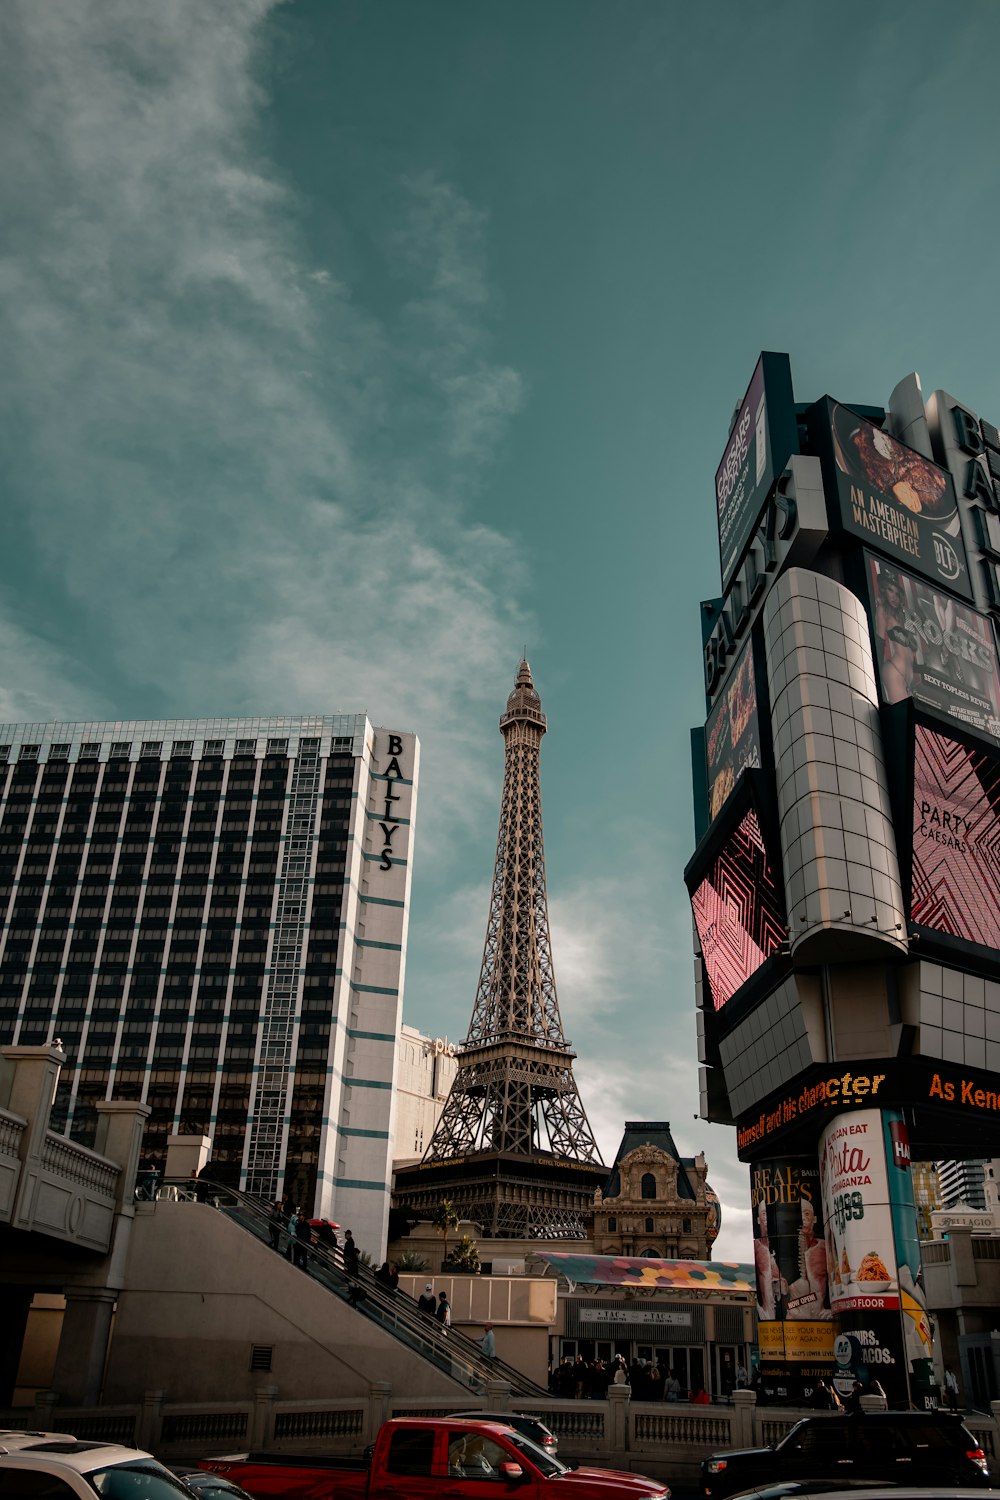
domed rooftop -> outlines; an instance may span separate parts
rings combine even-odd
[[[526,658],[521,658],[514,687],[508,697],[505,712],[501,720],[501,726],[514,719],[529,718],[540,725],[544,729],[546,721],[541,709],[540,697],[534,685],[529,664]]]

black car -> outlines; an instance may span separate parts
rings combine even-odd
[[[205,1500],[253,1500],[249,1493],[223,1476],[201,1469],[195,1469],[183,1464],[182,1466],[172,1466],[172,1472],[184,1482],[193,1493]]]
[[[538,1417],[523,1413],[511,1412],[505,1413],[470,1411],[450,1413],[450,1417],[460,1419],[471,1419],[498,1423],[506,1425],[517,1431],[534,1443],[545,1453],[551,1457],[555,1456],[558,1446],[558,1440],[552,1432]]]
[[[990,1484],[984,1451],[956,1414],[937,1412],[874,1412],[855,1415],[815,1416],[800,1421],[773,1447],[742,1450],[710,1455],[701,1465],[701,1492],[709,1500],[719,1500],[745,1492],[761,1490],[787,1480],[824,1481],[830,1490],[865,1482],[873,1486],[891,1484],[982,1487]]]

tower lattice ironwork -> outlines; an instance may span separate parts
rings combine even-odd
[[[540,745],[547,726],[527,660],[522,660],[499,727],[505,742],[505,767],[496,855],[484,952],[472,1018],[449,1097],[421,1164],[397,1171],[396,1204],[423,1214],[447,1196],[461,1216],[478,1222],[484,1234],[501,1237],[583,1238],[594,1189],[607,1176],[573,1076],[574,1053],[564,1037],[553,970],[546,885],[540,785]]]

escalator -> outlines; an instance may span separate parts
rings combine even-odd
[[[545,1399],[547,1392],[515,1368],[498,1359],[485,1359],[478,1344],[453,1326],[445,1333],[437,1323],[421,1312],[413,1298],[401,1291],[392,1292],[382,1285],[368,1266],[361,1264],[356,1279],[346,1275],[340,1253],[318,1244],[307,1246],[307,1268],[297,1270],[352,1307],[360,1317],[369,1319],[471,1391],[481,1395],[489,1380],[509,1382],[513,1396]],[[162,1197],[208,1203],[274,1251],[272,1209],[255,1198],[219,1183],[189,1179],[166,1179],[160,1190]],[[288,1244],[288,1232],[282,1228],[280,1241],[282,1249]]]

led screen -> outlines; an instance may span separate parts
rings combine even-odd
[[[831,402],[828,410],[840,524],[843,529],[905,566],[970,599],[971,587],[954,486],[949,473],[844,406]]]
[[[721,565],[723,588],[727,589],[759,521],[762,510],[776,477],[782,472],[790,454],[797,451],[797,438],[789,355],[767,352],[760,356],[749,387],[737,413],[715,479]]]
[[[911,920],[920,926],[983,946],[1000,949],[1000,755],[967,746],[919,724],[915,728],[915,744]]]
[[[866,553],[865,558],[876,660],[883,700],[891,704],[910,696],[935,714],[1000,740],[1000,673],[995,636],[990,619],[893,564]]]
[[[766,853],[757,814],[750,808],[692,897],[693,911],[714,1008],[719,1011],[770,956],[777,951],[787,936],[782,913],[782,899]]]
[[[712,710],[705,728],[708,781],[709,813],[713,820],[720,811],[745,769],[760,766],[761,757],[756,684],[751,643],[748,642],[729,681]]]

